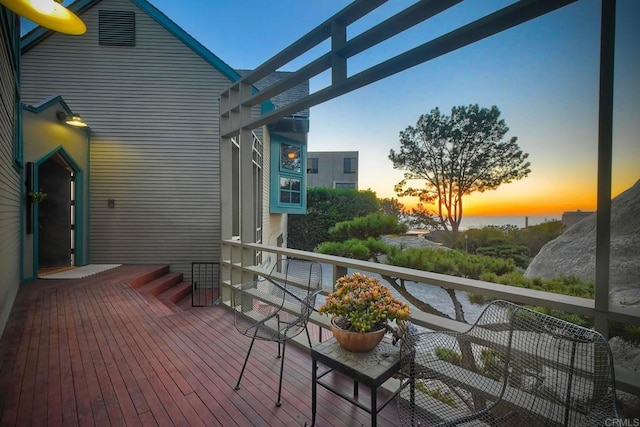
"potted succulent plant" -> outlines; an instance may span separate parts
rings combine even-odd
[[[388,288],[382,285],[378,279],[359,273],[344,276],[337,280],[336,289],[326,297],[325,303],[318,308],[319,313],[332,316],[331,327],[333,333],[336,338],[345,349],[355,352],[364,352],[371,351],[383,338],[389,327],[388,322],[396,320],[401,321],[408,320],[410,316],[409,306],[393,296]]]

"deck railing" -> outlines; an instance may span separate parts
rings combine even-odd
[[[235,240],[227,240],[222,242],[221,273],[221,296],[223,304],[229,304],[231,286],[251,280],[257,272],[262,271],[261,267],[254,265],[255,253],[262,253],[262,260],[284,256],[298,259],[319,262],[332,271],[330,277],[323,277],[323,293],[332,292],[336,279],[347,273],[349,269],[368,274],[375,274],[396,278],[401,280],[436,286],[448,289],[482,295],[492,299],[502,299],[518,303],[529,304],[609,321],[617,321],[640,326],[640,308],[611,305],[606,312],[596,310],[594,300],[559,294],[504,285],[395,266],[286,248],[253,243],[245,243]],[[465,331],[469,328],[468,324],[433,314],[412,310],[412,323],[430,330]],[[618,389],[638,394],[640,390],[640,374],[621,368],[616,368]],[[329,319],[316,313],[311,317],[310,322],[325,328],[329,328]]]

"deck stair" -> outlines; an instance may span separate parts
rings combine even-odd
[[[171,273],[168,266],[162,265],[152,266],[133,279],[129,281],[129,284],[145,297],[155,309],[156,314],[161,315],[166,315],[191,308],[191,300],[192,284],[183,280],[183,273]]]

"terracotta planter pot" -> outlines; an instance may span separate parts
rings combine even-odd
[[[341,328],[335,324],[335,318],[331,318],[331,330],[333,335],[343,348],[349,351],[359,353],[371,351],[378,345],[383,338],[386,332],[386,329],[382,329],[377,331],[363,333],[361,332],[348,331]]]

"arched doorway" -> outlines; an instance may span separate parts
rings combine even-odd
[[[77,190],[76,186],[77,170],[70,159],[66,156],[62,150],[58,150],[47,158],[38,163],[36,172],[38,189],[47,194],[46,198],[38,204],[36,233],[37,239],[37,247],[35,248],[38,270],[45,268],[60,268],[75,265],[76,197]]]

